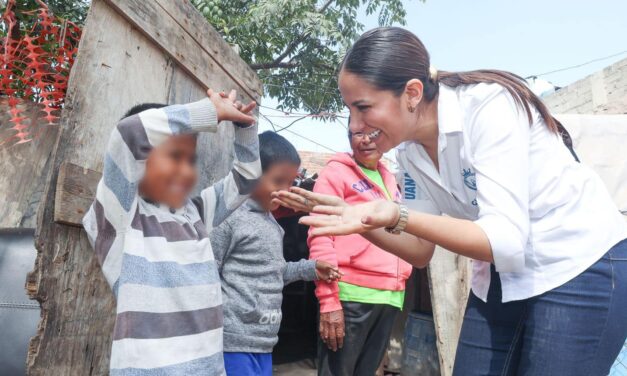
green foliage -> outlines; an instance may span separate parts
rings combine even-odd
[[[17,21],[23,24],[21,27],[26,29],[33,21],[30,12],[38,9],[43,2],[52,12],[57,17],[71,21],[80,26],[82,26],[86,17],[90,4],[90,0],[46,0],[42,1],[32,0],[15,0]],[[0,14],[5,12],[6,0],[0,0]],[[0,34],[7,31],[0,28]]]
[[[228,43],[237,46],[243,59],[258,73],[264,84],[266,95],[277,99],[281,108],[287,110],[302,109],[312,113],[336,112],[343,107],[337,88],[336,71],[346,50],[363,30],[363,25],[357,21],[358,10],[365,10],[367,15],[377,14],[379,25],[405,24],[406,13],[402,0],[190,0],[204,16],[223,36]],[[43,0],[55,15],[82,26],[91,0]],[[24,11],[38,8],[38,0],[16,0],[17,8]],[[8,31],[0,29],[0,36]],[[6,1],[0,0],[0,6]]]
[[[378,14],[379,25],[404,24],[406,14],[402,0],[192,0],[192,2],[214,27],[223,35],[227,42],[238,47],[241,56],[257,72],[264,83],[266,95],[277,99],[283,110],[303,109],[312,113],[336,112],[343,107],[337,88],[337,69],[346,50],[363,30],[363,25],[357,21],[358,10],[364,9],[368,15]]]

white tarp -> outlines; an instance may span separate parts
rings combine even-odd
[[[627,115],[556,115],[555,117],[562,123],[569,132],[573,140],[574,148],[581,162],[592,168],[601,177],[621,212],[627,216]]]
[[[620,210],[627,216],[627,115],[555,115],[572,136],[574,148],[581,162],[592,168],[602,178]],[[451,375],[454,361],[455,351],[461,325],[469,287],[469,262],[464,258],[436,246],[436,252],[429,265],[429,278],[440,363],[440,369],[443,376]],[[405,179],[400,179],[401,186]]]

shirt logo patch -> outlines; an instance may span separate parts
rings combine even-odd
[[[476,176],[474,172],[473,173],[471,169],[463,169],[462,171],[462,175],[464,179],[464,184],[469,188],[473,190],[477,190],[476,181]]]

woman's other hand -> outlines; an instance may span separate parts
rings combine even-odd
[[[400,215],[400,210],[398,204],[390,201],[382,200],[376,200],[352,206],[338,206],[318,205],[313,208],[312,213],[317,215],[302,217],[299,223],[313,227],[312,235],[319,236],[346,235],[365,232],[382,227],[393,227],[398,223]]]
[[[345,332],[345,326],[343,310],[339,310],[330,312],[320,313],[320,321],[319,330],[321,338],[331,351],[335,351],[339,348],[343,348],[343,343]]]
[[[331,264],[325,261],[320,260],[316,260],[316,273],[318,280],[323,281],[330,283],[339,280],[344,274],[339,270],[337,266]]]
[[[291,209],[298,212],[311,212],[315,206],[322,205],[332,207],[343,207],[347,205],[341,198],[335,196],[311,192],[297,187],[293,187],[288,191],[279,191],[272,194],[273,198],[272,202]]]

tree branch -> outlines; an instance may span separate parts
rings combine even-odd
[[[336,0],[328,0],[322,7],[317,10],[317,13],[322,13]]]
[[[292,53],[295,48],[309,35],[305,33],[298,37],[287,46],[283,53],[278,56],[272,62],[260,63],[256,63],[250,64],[250,67],[255,70],[261,69],[284,68],[293,68],[299,65],[291,62],[287,63],[282,63],[283,60]],[[321,13],[325,12],[328,8],[335,0],[327,0],[320,8],[316,10],[317,13]]]
[[[297,62],[280,62],[272,61],[274,62],[260,63],[255,63],[249,64],[249,67],[254,70],[265,70],[269,69],[282,68],[289,69],[297,67],[301,64]]]

